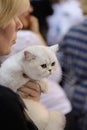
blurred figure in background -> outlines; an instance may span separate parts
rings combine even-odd
[[[63,54],[63,56],[61,60],[61,64],[64,70],[64,74],[63,87],[66,93],[72,104],[72,112],[75,118],[76,128],[78,130],[87,130],[87,0],[80,0],[81,4],[81,8],[82,8],[84,14],[84,18],[83,22],[71,28],[67,34],[65,35],[63,40],[60,44],[60,50]]]
[[[59,43],[70,28],[76,24],[77,24],[83,20],[83,14],[78,1],[76,0],[50,0],[52,3],[53,14],[52,15],[47,17],[48,30],[47,35],[47,41],[48,45],[50,45],[54,44]]]

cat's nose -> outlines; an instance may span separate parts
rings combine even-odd
[[[51,69],[49,69],[49,72],[51,72]]]

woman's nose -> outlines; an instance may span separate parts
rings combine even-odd
[[[32,13],[34,10],[32,5],[30,5],[29,12],[30,13]]]
[[[22,29],[23,28],[23,24],[22,23],[19,19],[18,17],[16,25],[17,29],[17,31]]]

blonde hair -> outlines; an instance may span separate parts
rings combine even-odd
[[[87,14],[87,0],[80,0],[81,6],[82,9],[84,14]]]
[[[19,15],[23,12],[27,10],[29,7],[29,0],[0,0],[0,28],[2,28],[6,27],[9,22],[14,18]]]

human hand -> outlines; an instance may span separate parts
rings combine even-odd
[[[38,101],[40,100],[41,90],[40,89],[40,85],[38,83],[29,81],[30,82],[28,82],[17,90],[19,94],[22,98],[28,98],[33,100]]]
[[[30,30],[36,33],[40,33],[39,28],[39,24],[38,19],[34,16],[31,15],[30,19],[30,23],[29,28]]]
[[[38,20],[35,16],[31,16],[30,19],[30,24],[29,29],[34,32],[41,41],[41,42],[43,45],[47,45],[46,41],[45,40],[41,34],[39,28],[39,24]]]

